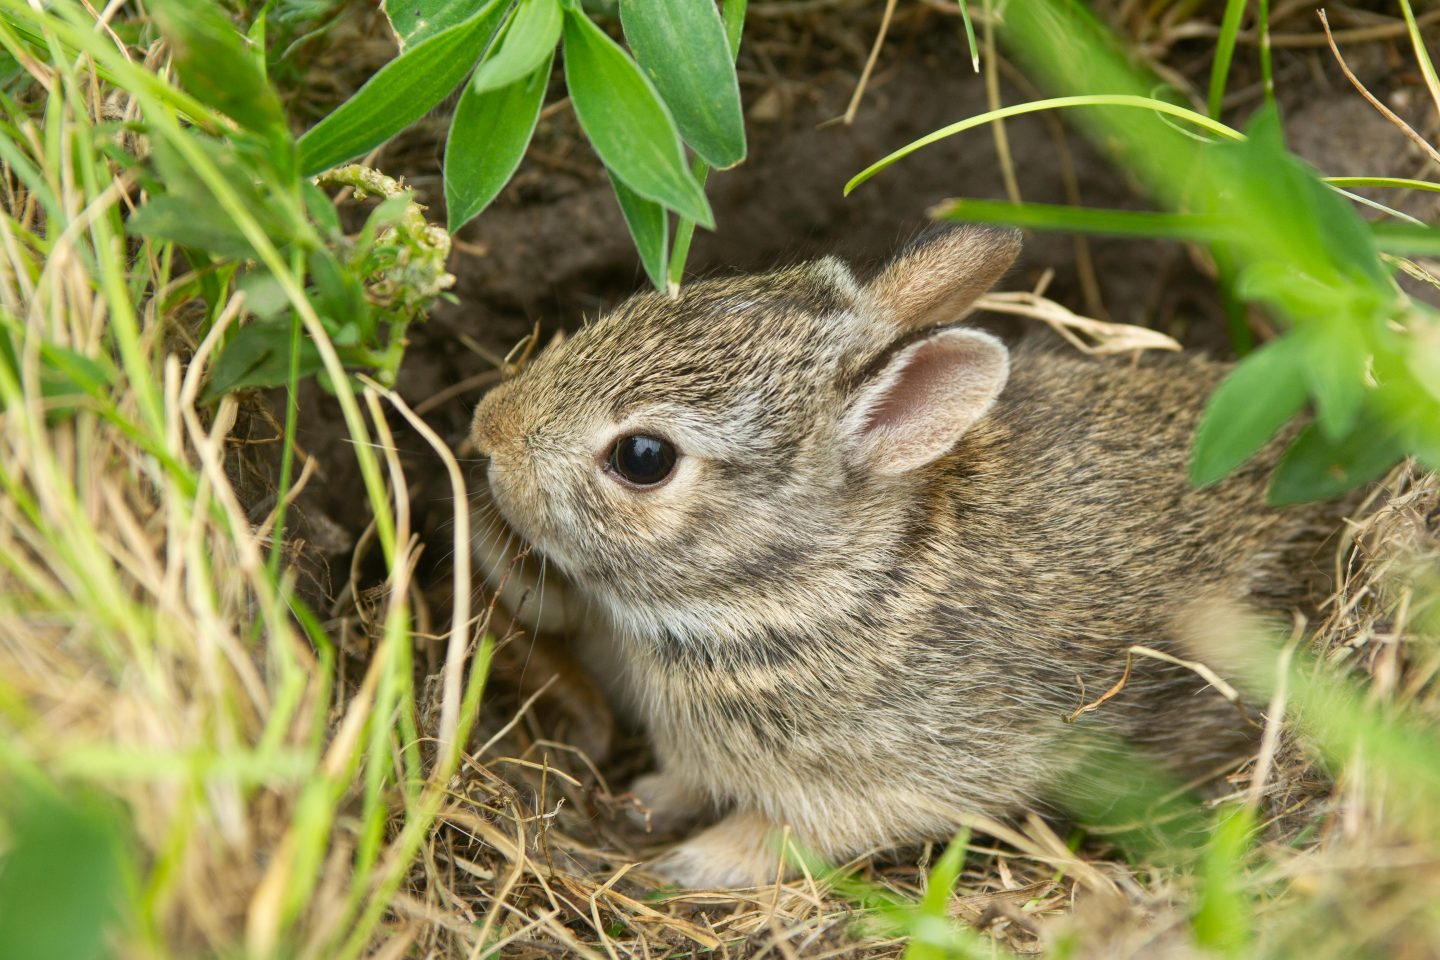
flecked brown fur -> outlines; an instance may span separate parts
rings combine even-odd
[[[1085,743],[1130,742],[1188,770],[1232,754],[1250,733],[1236,711],[1187,668],[1142,657],[1122,691],[1072,725],[1063,718],[1116,683],[1132,643],[1182,654],[1183,617],[1209,600],[1284,610],[1323,565],[1321,545],[1333,507],[1268,508],[1263,493],[1273,449],[1217,486],[1197,491],[1186,480],[1188,450],[1200,409],[1227,367],[1191,356],[1101,362],[1022,342],[996,400],[984,399],[976,423],[924,465],[887,474],[853,440],[876,419],[855,405],[896,369],[898,350],[941,335],[1006,268],[1019,246],[1014,234],[968,229],[933,237],[904,253],[866,287],[832,259],[752,277],[695,283],[677,299],[642,294],[551,350],[480,403],[471,439],[489,458],[494,501],[511,525],[561,568],[587,600],[600,653],[619,666],[628,699],[650,732],[661,769],[635,788],[665,818],[709,808],[726,816],[669,853],[656,870],[693,886],[746,885],[775,876],[778,856],[766,838],[784,824],[798,842],[827,857],[948,836],[968,812],[997,817],[1046,803],[1063,779],[1071,790]],[[629,489],[606,474],[605,459],[616,438],[637,430],[668,437],[682,453],[673,477],[653,490]]]

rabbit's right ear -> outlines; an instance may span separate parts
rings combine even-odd
[[[975,300],[987,291],[1008,269],[1020,251],[1021,236],[1018,230],[989,227],[968,226],[940,228],[923,235],[899,254],[865,287],[871,301],[898,330],[911,331],[955,323],[971,310]]]
[[[841,422],[841,434],[848,458],[855,465],[882,475],[898,475],[928,464],[947,453],[964,434],[990,410],[1009,377],[1009,354],[997,338],[973,328],[944,328],[894,350],[855,388]]]

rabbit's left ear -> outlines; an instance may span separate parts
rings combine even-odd
[[[955,323],[971,310],[975,300],[987,291],[1011,266],[1021,247],[1020,232],[1003,228],[966,226],[937,229],[925,234],[900,253],[865,287],[873,304],[902,332]]]
[[[841,434],[851,462],[876,474],[897,475],[923,466],[946,454],[958,440],[991,409],[1009,377],[1009,354],[997,338],[972,328],[944,328],[894,350],[875,371],[865,378],[851,397],[841,423]]]

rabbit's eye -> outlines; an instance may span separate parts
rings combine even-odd
[[[643,487],[655,486],[664,480],[672,473],[678,454],[671,443],[661,438],[639,434],[624,437],[617,441],[609,457],[608,466],[619,477],[631,484]]]

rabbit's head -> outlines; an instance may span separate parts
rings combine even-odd
[[[964,227],[920,239],[865,285],[833,258],[750,277],[696,282],[675,299],[654,293],[637,296],[552,349],[486,396],[475,413],[471,439],[486,457],[495,502],[511,526],[621,619],[659,630],[725,611],[763,618],[763,597],[794,599],[797,584],[821,582],[877,535],[870,518],[985,415],[1008,379],[1008,355],[1002,343],[983,332],[953,325],[1008,267],[1020,248],[1016,233]]]

